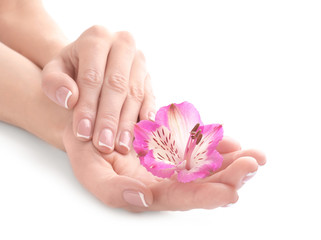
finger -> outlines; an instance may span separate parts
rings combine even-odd
[[[249,149],[245,150],[241,150],[229,153],[222,154],[222,155],[224,159],[221,168],[217,171],[220,171],[226,168],[227,167],[236,160],[241,157],[251,157],[255,159],[260,166],[264,165],[266,162],[266,157],[264,153],[258,150],[254,149]]]
[[[221,154],[233,152],[240,150],[241,150],[241,147],[239,142],[230,137],[226,136],[224,136],[222,140],[219,143],[216,150]]]
[[[164,182],[164,184],[160,184],[152,189],[154,197],[153,203],[150,207],[151,210],[187,210],[196,208],[211,209],[230,204],[234,203],[238,200],[238,196],[236,191],[231,187],[227,185],[219,183],[177,183],[173,186],[167,182],[168,183]]]
[[[135,56],[131,70],[129,84],[129,89],[127,97],[122,108],[121,115],[119,122],[118,132],[116,138],[116,142],[115,146],[117,151],[123,154],[127,154],[130,150],[132,144],[133,134],[134,125],[136,124],[141,106],[144,98],[144,80],[146,77],[145,61],[142,52],[137,52]]]
[[[103,81],[107,57],[111,43],[111,36],[104,28],[95,26],[86,31],[77,41],[76,50],[78,57],[78,72],[77,81],[79,88],[80,95],[79,98],[78,103],[74,110],[73,120],[74,124],[73,128],[75,134],[79,139],[87,141],[87,140],[91,139],[94,127],[98,105],[99,98]]]
[[[109,54],[107,64],[104,84],[102,90],[95,128],[94,135],[94,139],[93,143],[95,144],[96,148],[105,153],[110,153],[114,148],[115,137],[117,132],[121,109],[127,96],[128,90],[128,85],[131,68],[135,54],[135,47],[134,42],[130,36],[126,33],[122,32],[117,34],[117,41],[114,42]]]
[[[68,70],[64,64],[64,63],[62,58],[57,58],[46,65],[42,73],[42,88],[44,92],[52,101],[61,106],[67,109],[72,109],[77,102],[79,93],[77,85],[71,77],[71,73],[69,68]]]
[[[236,189],[238,189],[248,180],[255,175],[256,172],[258,168],[258,165],[257,160],[251,157],[241,157],[233,162],[233,163],[224,170],[217,173],[211,176],[208,180],[209,181],[214,182],[218,182],[229,185],[230,186]]]
[[[140,120],[148,120],[155,121],[156,110],[155,103],[155,96],[154,96],[151,84],[150,76],[148,73],[147,75],[144,82],[144,99],[140,112]]]
[[[152,204],[153,199],[152,192],[141,181],[125,176],[118,175],[114,170],[111,164],[107,161],[101,155],[90,142],[77,141],[77,140],[72,131],[70,126],[66,131],[64,135],[64,140],[66,151],[70,160],[74,173],[77,178],[81,183],[87,189],[100,200],[107,205],[111,207],[122,208],[132,211],[145,211],[149,209],[148,207]]]

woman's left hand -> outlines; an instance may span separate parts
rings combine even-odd
[[[145,66],[145,59],[143,53],[136,49],[135,42],[131,34],[127,32],[120,32],[112,33],[100,26],[93,26],[84,32],[78,39],[67,46],[51,61],[44,67],[42,85],[45,94],[53,101],[59,105],[68,109],[73,109],[73,132],[78,140],[87,141],[91,140],[97,149],[104,153],[110,153],[115,149],[119,152],[125,154],[129,152],[132,144],[134,126],[138,119],[152,119],[155,114],[154,98],[150,82],[150,77]]]

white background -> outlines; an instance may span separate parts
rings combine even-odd
[[[104,25],[112,31],[128,30],[133,34],[139,47],[145,54],[152,79],[158,107],[174,102],[190,101],[198,108],[205,123],[222,122],[226,134],[239,140],[244,148],[258,148],[263,150],[268,158],[268,163],[258,170],[258,174],[239,191],[240,199],[233,207],[210,210],[194,210],[186,212],[169,212],[134,214],[106,207],[84,190],[74,177],[66,155],[28,133],[0,122],[0,239],[129,239],[288,239],[292,237],[310,239],[320,239],[320,208],[321,162],[320,151],[321,122],[320,111],[321,99],[320,88],[321,70],[321,7],[318,1],[273,0],[267,1],[168,1],[137,1],[123,0],[97,1],[53,1],[45,0],[45,6],[70,39],[74,40],[84,30],[94,24]]]

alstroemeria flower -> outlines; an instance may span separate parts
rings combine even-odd
[[[179,104],[172,104],[162,108],[157,112],[155,122],[144,120],[136,124],[134,131],[135,138],[133,146],[139,157],[142,165],[155,176],[166,178],[170,178],[176,171],[178,181],[183,182],[189,182],[199,178],[204,178],[221,166],[223,159],[216,149],[217,145],[223,136],[223,130],[220,124],[203,125],[199,113],[193,105],[187,102]]]

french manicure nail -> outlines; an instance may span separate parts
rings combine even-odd
[[[148,205],[145,200],[144,195],[143,193],[135,191],[127,190],[123,192],[123,199],[130,204],[135,206],[142,207],[148,207]]]
[[[113,133],[110,129],[105,128],[105,129],[102,130],[99,137],[99,146],[102,146],[107,148],[111,150],[112,149],[113,149],[114,142]]]
[[[77,130],[77,137],[78,137],[86,139],[90,139],[91,135],[91,121],[88,119],[83,119],[79,122]]]
[[[236,203],[232,203],[228,204],[223,206],[221,206],[225,208],[226,207],[230,207],[234,205]]]
[[[249,173],[243,178],[242,183],[244,184],[245,183],[253,177],[256,173],[256,170],[255,172],[251,172]]]
[[[124,148],[128,151],[130,150],[131,136],[130,132],[129,131],[125,131],[123,132],[122,133],[120,137],[119,144],[119,145]]]
[[[59,87],[61,88],[57,89],[56,93],[56,97],[57,101],[59,104],[67,109],[69,108],[68,105],[68,101],[72,94],[72,92],[68,89],[65,87]]]
[[[154,121],[155,121],[155,113],[153,112],[149,112],[148,116],[149,120]]]

